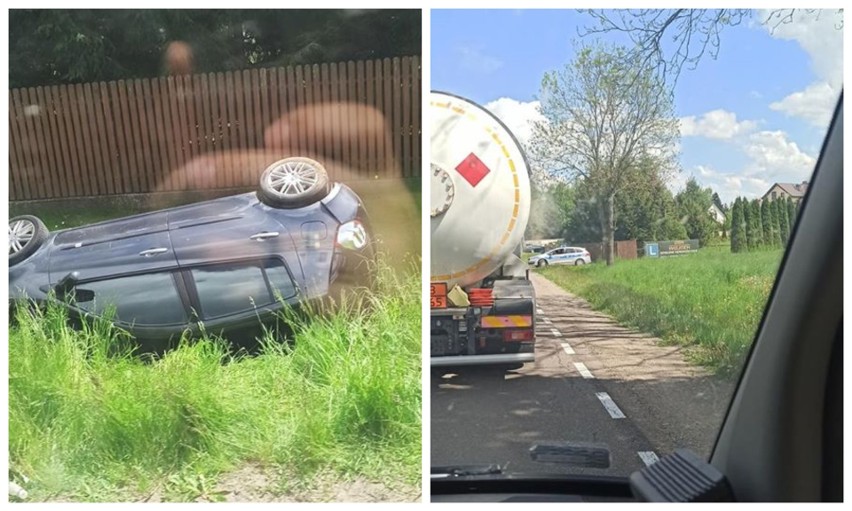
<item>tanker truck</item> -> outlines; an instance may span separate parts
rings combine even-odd
[[[521,146],[503,123],[486,109],[469,100],[446,93],[433,91],[430,96],[431,124],[431,152],[430,169],[431,191],[431,241],[430,318],[431,336],[430,363],[431,367],[490,364],[517,364],[534,360],[535,328],[535,292],[529,277],[528,265],[519,258],[530,209],[530,186],[527,161]]]

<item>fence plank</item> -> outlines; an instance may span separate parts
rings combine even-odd
[[[143,141],[142,120],[144,113],[139,107],[139,92],[136,80],[126,80],[126,90],[132,138],[128,143],[132,148],[136,163],[136,171],[134,175],[134,182],[137,190],[144,191],[148,190],[149,186],[148,182],[149,178],[146,165],[146,160],[150,157],[145,149]]]
[[[37,98],[35,88],[30,88],[25,90],[28,98],[26,102],[29,106],[30,110],[27,120],[33,139],[32,147],[37,152],[34,159],[37,163],[37,168],[36,177],[38,185],[41,191],[48,196],[52,197],[54,193],[53,182],[50,175],[53,168],[51,164],[47,150],[46,141],[42,127],[42,123],[44,118],[44,103]]]
[[[124,124],[120,96],[118,90],[118,84],[115,80],[108,83],[110,102],[112,106],[113,120],[116,142],[116,151],[119,164],[119,172],[116,173],[116,189],[117,193],[131,193],[132,189],[129,185],[129,160],[125,145]]]
[[[399,178],[402,174],[394,147],[393,122],[393,105],[392,101],[393,91],[392,62],[390,58],[385,58],[383,61],[383,72],[384,76],[383,91],[384,105],[383,112],[385,117],[386,127],[385,133],[386,155],[387,164],[390,176]]]
[[[10,142],[10,189],[14,189],[17,197],[28,197],[28,189],[24,189],[24,182],[26,177],[27,169],[24,159],[23,152],[23,143],[22,138],[19,132],[19,123],[18,118],[22,113],[22,107],[17,98],[17,91],[13,90],[9,92],[9,110],[10,136],[15,143]],[[11,173],[14,173],[14,179],[12,179]]]
[[[217,92],[219,103],[219,115],[221,116],[220,127],[221,145],[222,157],[217,168],[217,184],[224,187],[231,187],[229,169],[231,146],[231,137],[233,125],[233,117],[230,110],[230,100],[228,96],[230,88],[227,80],[225,74],[221,72],[216,72]]]
[[[58,117],[57,106],[57,102],[53,94],[54,87],[44,87],[43,92],[48,122],[48,143],[52,146],[54,154],[54,158],[56,182],[58,188],[56,197],[63,197],[67,195],[68,188],[67,177],[67,168],[60,138],[60,131],[57,123]],[[10,179],[13,173],[10,170]]]
[[[411,67],[412,63],[409,57],[402,58],[402,81],[400,89],[402,97],[402,117],[401,121],[402,137],[402,157],[406,171],[405,175],[409,177],[413,175],[413,164],[411,152],[411,140],[413,131],[411,128],[411,110],[413,106],[411,100],[411,91],[412,87],[411,76]]]
[[[103,193],[113,195],[115,191],[113,173],[113,163],[110,151],[111,144],[106,143],[109,134],[107,132],[105,115],[103,105],[103,94],[100,83],[96,82],[91,84],[92,105],[96,122],[95,130],[97,134],[96,137],[100,152],[100,166],[103,177],[102,187]]]
[[[79,191],[80,195],[89,195],[94,189],[89,178],[89,165],[86,156],[86,143],[84,143],[84,137],[79,112],[81,100],[78,96],[77,86],[81,84],[77,84],[68,88],[68,104],[70,113],[71,129],[74,134],[75,147],[79,169],[78,181],[80,186]]]
[[[402,135],[401,122],[401,96],[402,92],[401,81],[401,63],[399,58],[395,57],[392,61],[393,71],[392,69],[393,83],[393,102],[392,106],[393,116],[393,120],[392,124],[393,128],[394,151],[397,163],[400,167],[401,177],[408,177],[407,167],[407,163],[402,157],[402,146],[401,139]]]
[[[253,115],[255,126],[254,139],[251,146],[259,148],[264,146],[263,134],[265,126],[264,115],[269,110],[263,90],[267,84],[265,70],[251,69],[253,96],[252,94],[253,106]]]
[[[421,151],[421,135],[422,131],[421,120],[421,90],[420,59],[417,57],[412,57],[412,84],[411,88],[412,106],[411,134],[412,144],[412,175],[417,176],[422,175],[422,171],[423,163]]]
[[[92,195],[98,195],[107,193],[106,177],[102,157],[98,141],[102,138],[97,128],[97,118],[95,114],[94,101],[91,84],[87,83],[83,85],[83,100],[85,108],[85,114],[87,119],[84,128],[87,131],[92,142],[89,146],[91,150],[90,157],[90,169],[92,181],[97,187],[95,191]]]

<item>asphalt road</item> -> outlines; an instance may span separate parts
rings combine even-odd
[[[431,380],[431,466],[483,464],[499,463],[510,473],[578,473],[625,476],[678,447],[687,447],[704,456],[709,455],[732,391],[732,383],[709,375],[686,361],[679,348],[661,345],[660,340],[622,327],[606,315],[592,310],[585,301],[563,290],[542,277],[532,275],[538,298],[536,361],[514,370],[484,367],[433,369]],[[609,450],[609,468],[593,468],[592,458],[570,457],[571,463],[534,462],[529,451],[536,444],[604,447]]]

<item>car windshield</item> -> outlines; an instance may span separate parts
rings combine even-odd
[[[783,10],[675,11],[431,10],[431,73],[435,116],[446,102],[462,113],[457,123],[432,124],[432,163],[454,178],[455,205],[470,194],[469,216],[479,201],[491,208],[480,226],[482,242],[465,252],[465,222],[447,230],[453,209],[432,218],[432,281],[458,282],[472,302],[467,323],[446,328],[450,318],[439,309],[432,309],[431,463],[434,468],[498,464],[505,473],[559,473],[626,476],[681,447],[709,457],[760,322],[781,261],[808,192],[808,185],[842,88],[843,11]],[[442,252],[470,258],[485,257],[487,236],[507,237],[523,229],[521,267],[508,250],[482,263],[489,269],[466,281],[445,270],[454,261],[435,257]],[[512,165],[529,176],[529,189],[518,188],[521,226],[500,224],[500,197],[511,196],[512,180],[499,181],[501,168]],[[475,123],[460,119],[470,111],[491,113],[515,139],[507,151],[488,153],[485,148],[505,132],[493,122],[480,139]],[[459,157],[475,153],[491,172],[480,184],[467,183]],[[529,285],[534,292],[508,294],[507,281],[518,289]],[[523,159],[509,155],[515,144],[526,154]],[[532,247],[544,247],[547,259],[531,252]]]

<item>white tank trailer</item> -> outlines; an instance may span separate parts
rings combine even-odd
[[[526,264],[519,257],[530,210],[530,187],[528,166],[522,147],[502,122],[486,109],[469,100],[451,94],[433,91],[430,96],[431,124],[431,202],[431,366],[494,364],[515,364],[532,361],[535,341],[535,295]]]

